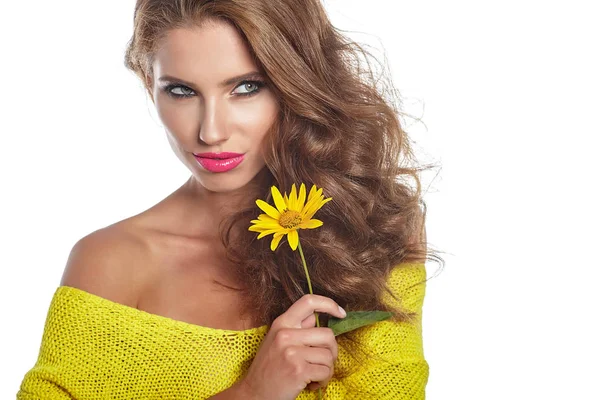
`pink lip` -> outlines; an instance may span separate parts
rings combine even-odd
[[[207,152],[205,153],[192,153],[197,157],[206,158],[210,158],[223,159],[239,157],[240,156],[244,154],[240,153],[228,152],[215,153],[211,152]]]
[[[230,170],[238,166],[242,162],[244,158],[243,154],[239,155],[239,156],[222,159],[213,158],[205,157],[201,157],[194,155],[200,165],[205,169],[212,172],[225,172]],[[223,156],[225,154],[236,154],[234,153],[219,153],[219,156]],[[216,153],[201,153],[204,154],[214,155]]]

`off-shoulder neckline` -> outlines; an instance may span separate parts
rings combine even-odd
[[[234,330],[215,328],[200,325],[145,311],[120,303],[108,299],[91,293],[81,289],[65,285],[57,286],[56,292],[65,291],[70,291],[84,297],[97,303],[101,303],[110,307],[122,310],[128,314],[144,318],[147,320],[157,322],[164,326],[169,326],[173,328],[181,328],[184,330],[194,330],[204,334],[227,335],[246,335],[261,334],[268,330],[268,325],[264,325],[243,330]]]
[[[70,291],[95,302],[104,304],[121,310],[132,316],[142,317],[147,320],[156,322],[164,326],[168,326],[172,328],[179,328],[185,330],[194,330],[200,333],[215,335],[254,335],[266,333],[268,330],[268,325],[264,325],[243,330],[234,330],[215,328],[199,325],[148,312],[120,303],[108,299],[71,286],[62,285],[57,287],[55,294],[61,291]],[[414,266],[424,266],[424,262],[408,262],[400,264]]]

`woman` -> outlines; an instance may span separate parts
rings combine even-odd
[[[375,80],[359,62],[363,50],[338,32],[331,24],[318,0],[171,0],[137,0],[133,35],[126,52],[125,65],[138,75],[156,107],[173,151],[192,173],[188,181],[152,208],[89,234],[75,244],[49,310],[37,364],[24,376],[17,399],[72,399],[147,398],[205,399],[313,399],[321,393],[327,399],[424,399],[429,367],[423,356],[420,313],[424,294],[426,243],[418,169],[405,163],[415,160],[393,102],[377,91]],[[302,183],[322,187],[332,201],[317,214],[324,225],[301,236],[315,294],[307,294],[306,281],[296,253],[284,248],[270,249],[270,243],[247,229],[260,212],[255,199],[271,202],[272,187],[285,188]],[[382,310],[392,312],[394,317],[335,337],[325,323],[330,316],[344,318],[346,310]],[[408,176],[416,179],[416,191],[400,181]],[[317,328],[315,312],[324,313]]]

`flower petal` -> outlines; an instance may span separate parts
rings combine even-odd
[[[316,198],[314,197],[319,197],[321,194],[323,189],[321,188],[317,189],[316,185],[313,185],[313,187],[310,192],[309,195],[309,201],[312,199]]]
[[[271,188],[271,192],[274,200],[274,202],[277,208],[280,213],[283,213],[287,207],[281,194],[279,190],[276,186],[272,186]]]
[[[320,200],[319,203],[317,203],[316,207],[311,210],[310,212],[306,213],[305,214],[303,218],[306,219],[311,219],[314,215],[323,205],[332,200],[332,198],[328,198],[324,200]]]
[[[252,223],[263,224],[277,224],[280,222],[279,221],[265,214],[261,214],[257,219],[251,221]]]
[[[268,215],[277,220],[279,220],[279,219],[281,215],[279,211],[269,204],[262,200],[258,199],[256,201],[257,206],[262,210]]]
[[[266,222],[274,222],[278,223],[278,220],[273,218],[270,216],[266,214],[261,214],[258,216],[258,220]]]
[[[309,200],[313,198],[315,194],[317,189],[315,184],[313,184],[313,186],[311,188],[308,198]]]
[[[277,223],[269,223],[261,221],[260,220],[258,224],[257,222],[254,226],[261,229],[284,229]]]
[[[258,235],[257,239],[260,239],[265,236],[271,234],[275,233],[280,231],[280,229],[272,229],[270,230],[266,230],[262,232]]]
[[[295,183],[291,185],[292,186],[289,198],[289,209],[293,210],[298,211],[297,206],[297,199]]]
[[[306,188],[304,183],[302,183],[300,187],[299,193],[297,201],[297,207],[296,211],[300,211],[303,209],[306,199]]]
[[[248,231],[258,232],[262,232],[269,229],[262,226],[257,225],[253,225],[248,228]]]
[[[316,189],[316,185],[313,185],[313,187],[310,192],[308,197],[307,204],[311,204],[321,198],[322,188],[320,189]]]
[[[287,235],[288,241],[290,246],[293,251],[295,251],[298,246],[299,238],[299,236],[297,230],[293,229],[295,230],[291,230]]]
[[[250,231],[261,232],[265,229],[257,225],[251,225],[248,229]]]
[[[277,247],[284,235],[282,232],[282,234],[276,233],[273,238],[271,244],[271,250],[274,251],[275,251]]]
[[[312,219],[308,221],[302,223],[299,227],[303,229],[313,229],[319,227],[323,225],[323,222],[320,220],[316,219]]]
[[[304,220],[305,219],[310,219],[310,216],[314,215],[315,212],[320,208],[319,204],[321,200],[319,196],[315,196],[310,199],[309,200],[301,212],[302,212]]]

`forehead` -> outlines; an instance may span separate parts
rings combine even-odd
[[[232,25],[223,21],[207,21],[200,27],[181,28],[170,30],[162,40],[154,58],[153,69],[157,77],[163,74],[173,75],[183,79],[211,82],[216,81],[221,81],[226,78],[256,69],[256,65],[252,58],[248,48],[242,37]]]

